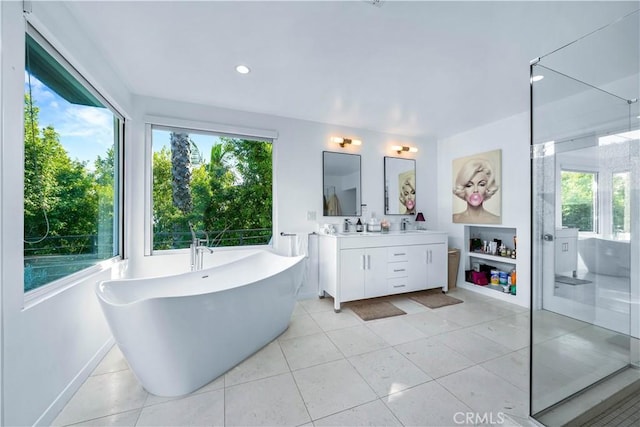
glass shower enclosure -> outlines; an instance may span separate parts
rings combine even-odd
[[[640,415],[629,409],[640,400],[640,176],[640,12],[635,11],[609,25],[531,62],[531,72],[532,284],[531,301],[530,414],[536,421],[549,426],[598,422],[608,425]]]

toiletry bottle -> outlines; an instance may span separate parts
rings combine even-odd
[[[360,218],[358,218],[358,220],[356,224],[356,231],[358,232],[362,232],[363,230],[363,225]]]
[[[517,270],[513,269],[511,271],[511,283],[510,292],[512,295],[516,295],[516,271]]]

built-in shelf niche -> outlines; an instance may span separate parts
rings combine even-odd
[[[514,236],[517,236],[517,229],[512,227],[473,225],[467,225],[465,228],[465,236],[464,247],[462,253],[462,257],[464,264],[464,268],[462,279],[458,280],[460,287],[488,295],[492,297],[514,303],[519,303],[517,295],[506,293],[501,285],[477,285],[471,282],[467,282],[465,276],[465,272],[472,269],[473,263],[481,263],[491,265],[502,271],[509,272],[514,269],[517,271],[518,259],[516,249],[516,258],[491,254],[480,251],[472,251],[470,244],[473,237],[481,240],[479,241],[492,241],[497,238],[502,241],[508,249],[514,250]],[[516,291],[520,283],[516,280]]]

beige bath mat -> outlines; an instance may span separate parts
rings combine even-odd
[[[433,289],[422,291],[416,292],[408,295],[409,298],[429,308],[433,309],[455,304],[462,303],[463,301],[454,297],[444,294],[441,289]]]
[[[344,305],[355,313],[362,319],[366,321],[407,314],[404,311],[387,301],[381,300],[365,300],[363,301],[358,301],[350,302]]]

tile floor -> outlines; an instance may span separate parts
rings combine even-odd
[[[528,368],[529,314],[527,309],[459,288],[449,293],[465,303],[431,310],[401,295],[393,300],[407,315],[365,322],[348,309],[335,314],[331,298],[304,300],[297,303],[289,328],[276,340],[225,374],[199,390],[183,398],[162,398],[149,394],[138,384],[117,347],[112,349],[55,420],[55,425],[171,426],[193,425],[258,426],[343,426],[370,425],[393,426],[438,426],[483,424],[532,425],[528,420]]]

